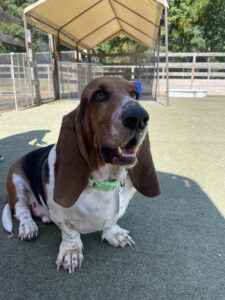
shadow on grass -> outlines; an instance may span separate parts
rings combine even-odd
[[[223,299],[225,294],[225,282],[224,278],[225,260],[225,221],[210,199],[196,182],[188,178],[167,173],[158,172],[163,191],[162,195],[157,198],[149,199],[137,193],[132,200],[124,217],[119,221],[120,225],[130,231],[136,243],[133,248],[116,249],[105,243],[100,243],[100,232],[82,236],[85,260],[82,268],[70,277],[62,268],[59,273],[56,272],[55,261],[61,237],[60,232],[54,224],[46,225],[37,220],[40,235],[37,240],[26,242],[20,242],[17,237],[18,223],[14,218],[14,230],[15,236],[9,240],[6,233],[1,227],[0,234],[1,245],[0,250],[0,269],[5,271],[0,274],[0,294],[3,298],[16,299],[140,299]],[[46,146],[42,139],[48,131],[33,131],[17,135],[0,140],[1,148],[6,159],[0,166],[1,186],[0,190],[1,202],[1,209],[6,199],[6,192],[2,181],[5,177],[12,162],[19,157],[41,145]],[[28,144],[32,141],[32,145]]]
[[[1,139],[0,140],[0,154],[4,156],[4,161],[0,163],[0,195],[6,193],[5,188],[6,179],[8,174],[8,171],[10,167],[15,161],[29,152],[37,149],[41,146],[47,146],[47,142],[42,141],[46,134],[50,132],[50,130],[34,130],[23,133],[14,135]],[[0,203],[2,204],[2,200]],[[6,198],[6,196],[3,197]]]
[[[44,138],[46,134],[50,132],[50,130],[32,130],[34,131],[30,131],[23,133],[14,135],[1,139],[0,140],[0,147],[1,153],[5,158],[4,164],[12,163],[19,158],[29,152],[37,149],[41,146],[47,146],[47,143],[43,141],[43,137]]]

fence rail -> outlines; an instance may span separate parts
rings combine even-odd
[[[157,92],[162,95],[166,93],[166,71],[165,54],[160,52],[158,67],[159,72],[157,77],[157,58],[151,54],[149,59],[147,54],[142,55],[143,63],[141,64],[139,58],[135,64],[107,64],[103,65],[95,63],[76,63],[74,61],[62,61],[58,63],[60,94],[60,98],[79,98],[84,87],[89,81],[99,76],[111,76],[122,77],[132,81],[142,80],[143,94],[154,95],[156,86],[156,80],[158,77],[158,87]],[[202,89],[207,90],[209,95],[225,95],[225,53],[169,53],[169,79],[170,89]],[[17,110],[34,104],[32,97],[32,85],[36,84],[35,79],[31,79],[30,69],[25,54],[12,53],[10,54],[0,54],[0,111],[17,108]],[[54,98],[52,59],[49,52],[43,53],[36,53],[37,64],[38,82],[40,86],[41,101]],[[114,54],[108,56],[113,59],[119,56]],[[140,55],[132,54],[131,57],[140,57]],[[128,55],[122,54],[123,59]],[[73,52],[68,53],[75,57]],[[97,57],[103,57],[102,54]]]
[[[32,97],[32,84],[35,84],[30,75],[30,69],[28,65],[27,57],[25,53],[13,53],[9,54],[0,54],[0,111],[12,110],[13,109],[19,110],[31,106],[35,104]],[[79,98],[85,85],[94,78],[99,77],[103,75],[103,70],[102,65],[97,64],[79,63],[59,61],[58,63],[59,75],[60,97],[66,99]],[[40,87],[40,91],[41,101],[47,101],[54,98],[53,77],[53,71],[51,62],[50,53],[46,52],[44,53],[37,53],[37,63],[38,83]]]
[[[225,96],[225,53],[219,52],[221,53],[169,53],[168,75],[169,77],[170,89],[206,89],[209,95],[218,95]],[[154,64],[149,64],[142,65],[138,64],[129,64],[125,62],[117,63],[104,63],[104,76],[117,76],[124,77],[129,80],[138,80],[141,78],[145,78],[145,79],[154,77],[155,81],[158,77],[158,94],[166,94],[166,70],[165,53],[160,53],[158,64],[157,66],[157,58],[155,58]],[[143,92],[146,93],[148,89],[148,85],[146,83],[143,87]],[[118,57],[118,53],[117,55],[105,56],[112,58]],[[141,56],[143,60],[147,57],[147,53]],[[158,65],[158,76],[156,71],[154,72]],[[96,57],[103,57],[102,54]],[[121,57],[128,56],[123,54]],[[155,85],[151,86],[154,90]],[[133,57],[134,55],[129,56]]]

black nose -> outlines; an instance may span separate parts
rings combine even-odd
[[[122,119],[124,126],[129,128],[132,129],[144,129],[146,126],[149,119],[149,115],[148,112],[141,107],[139,106],[131,106],[127,108],[122,117]]]

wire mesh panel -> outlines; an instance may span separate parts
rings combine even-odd
[[[60,91],[60,97],[64,99],[69,99],[80,98],[83,90],[86,85],[92,80],[103,75],[103,67],[102,65],[98,65],[87,63],[60,62],[59,63],[59,71]]]
[[[54,93],[52,68],[51,53],[49,52],[39,52],[35,54],[36,58],[37,68],[39,81],[41,100],[42,102],[49,99],[53,99],[54,97]]]
[[[78,98],[78,90],[77,69],[77,65],[76,63],[68,62],[59,62],[58,67],[59,65],[59,72],[60,92],[60,98],[65,99],[69,99]]]
[[[142,91],[143,95],[149,96],[154,98],[155,96],[154,91],[155,93],[155,78],[156,72],[155,67],[156,61],[156,57],[154,53],[150,54],[143,56],[141,63],[142,64],[139,67],[138,81],[139,79],[142,83]]]
[[[1,54],[0,57],[0,110],[2,111],[14,109],[18,110],[33,105],[32,94],[30,75],[30,70],[28,66],[27,58],[25,54],[15,53],[17,54],[12,53],[8,54]]]
[[[48,34],[45,33],[36,28],[33,28],[33,37],[35,44],[35,57],[37,66],[37,70],[39,82],[40,92],[41,102],[54,98],[54,93],[52,67],[52,60],[50,48],[49,43],[49,38]]]
[[[126,79],[130,81],[137,81],[141,84],[142,88],[142,95],[146,96],[147,99],[155,97],[155,90],[156,62],[157,60],[154,52],[148,53],[143,54],[139,53],[135,54],[113,54],[109,55],[99,54],[97,57],[99,62],[102,62],[104,66],[104,76],[110,76],[121,77]],[[95,57],[93,54],[92,57]]]

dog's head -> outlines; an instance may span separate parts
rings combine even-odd
[[[133,166],[137,160],[137,151],[147,132],[147,126],[149,118],[147,111],[142,108],[138,100],[139,96],[137,91],[133,84],[126,80],[117,78],[104,77],[94,80],[88,84],[83,93],[81,103],[81,109],[83,116],[83,127],[86,136],[90,135],[91,140],[90,143],[94,148],[98,149],[99,155],[104,162],[119,165],[125,165],[129,167]]]
[[[76,110],[64,117],[57,146],[56,166],[55,171],[56,184],[54,196],[56,202],[64,206],[71,206],[79,196],[83,189],[87,186],[89,177],[92,172],[105,164],[119,165],[128,168],[133,185],[143,194],[150,197],[158,195],[161,192],[151,155],[147,129],[149,118],[148,112],[142,108],[138,100],[138,93],[134,85],[125,79],[106,77],[101,77],[90,82],[83,91],[80,104]],[[64,195],[60,192],[63,190]]]

